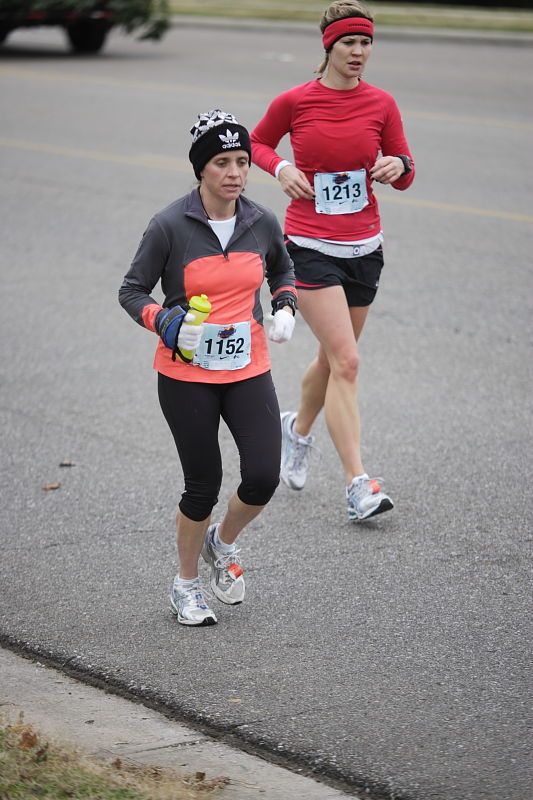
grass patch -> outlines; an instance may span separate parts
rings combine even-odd
[[[429,27],[510,32],[533,32],[533,12],[520,10],[465,8],[449,7],[437,5],[400,5],[399,7],[384,3],[371,2],[367,3],[379,25],[420,27]],[[288,21],[310,22],[317,24],[328,3],[315,0],[287,0],[286,4],[278,0],[241,0],[237,3],[229,3],[225,0],[170,0],[171,13],[186,15]]]
[[[216,799],[217,790],[228,784],[230,780],[222,777],[207,781],[203,772],[189,778],[152,766],[141,766],[123,762],[120,758],[107,762],[90,758],[72,749],[44,740],[32,726],[25,724],[22,718],[13,725],[0,719],[0,798],[7,800],[34,800],[39,797],[48,800],[199,800]]]

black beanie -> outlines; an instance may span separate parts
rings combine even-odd
[[[200,174],[208,161],[219,153],[234,150],[246,150],[251,164],[251,145],[249,133],[244,126],[240,125],[234,116],[219,109],[214,109],[208,112],[198,115],[198,120],[190,131],[193,137],[193,142],[189,152],[189,159],[193,166],[194,172],[198,180],[202,178]]]

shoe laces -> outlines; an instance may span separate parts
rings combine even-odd
[[[211,538],[211,545],[212,551],[215,557],[213,564],[214,568],[220,571],[219,579],[224,585],[228,586],[242,576],[244,571],[242,567],[241,560],[239,554],[241,550],[235,547],[230,553],[224,553],[217,549]]]
[[[213,549],[216,555],[215,563],[215,567],[219,569],[227,569],[230,565],[235,564],[241,567],[241,560],[239,554],[241,549],[236,549],[229,553],[223,553],[220,551],[213,545]]]
[[[313,443],[313,438],[311,438],[307,441],[303,439],[296,434],[293,434],[292,442],[294,449],[294,455],[292,465],[294,470],[297,471],[303,467],[305,467],[311,456],[312,452],[318,450]]]
[[[186,597],[187,601],[192,602],[198,607],[204,610],[209,608],[209,607],[206,601],[206,597],[212,599],[212,595],[201,585],[198,579],[194,584],[189,587],[182,587],[178,586],[176,587],[181,598]]]
[[[350,484],[350,485],[347,489],[347,497],[350,498],[359,499],[370,494],[376,494],[383,491],[383,478],[379,477],[373,478],[364,478]]]

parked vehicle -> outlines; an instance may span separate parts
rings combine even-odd
[[[120,26],[128,33],[138,30],[140,39],[159,39],[169,27],[170,19],[168,0],[48,0],[18,0],[0,0],[0,45],[4,42],[10,32],[20,27],[59,26],[65,30],[72,49],[78,53],[98,53],[104,45],[108,34],[112,26]]]

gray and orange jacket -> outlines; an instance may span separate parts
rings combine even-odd
[[[237,200],[235,230],[224,252],[208,221],[197,188],[189,194],[175,201],[152,218],[144,234],[132,263],[119,291],[119,302],[136,322],[151,331],[155,331],[155,318],[161,309],[178,305],[185,308],[189,297],[205,293],[213,306],[208,322],[222,325],[249,320],[251,324],[251,361],[244,369],[210,371],[195,365],[172,360],[171,350],[159,339],[154,360],[154,369],[171,378],[193,382],[224,383],[247,379],[270,370],[270,359],[263,323],[260,290],[266,276],[274,305],[286,297],[296,298],[294,272],[291,260],[285,248],[280,226],[272,211],[244,197]],[[165,297],[163,307],[150,295],[159,280]]]

